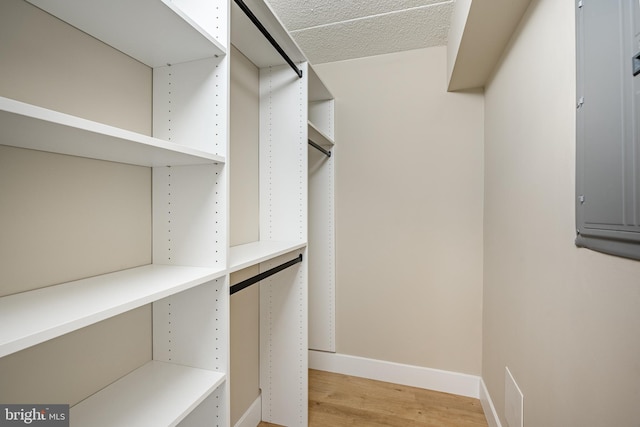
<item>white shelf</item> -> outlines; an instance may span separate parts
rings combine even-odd
[[[0,127],[2,131],[0,138],[0,145],[8,145],[42,151],[151,167],[220,163],[224,163],[224,157],[194,149],[174,143],[47,109],[6,98],[0,96]]]
[[[287,63],[238,6],[231,0],[231,39],[233,44],[255,65],[259,68],[263,68],[271,66],[287,65]],[[308,61],[293,39],[284,28],[282,24],[266,2],[259,0],[244,0],[244,2],[295,64],[299,64]],[[295,77],[295,73],[291,71]]]
[[[255,242],[231,247],[229,253],[229,273],[231,273],[260,263],[299,249],[306,247],[306,242],[285,242],[263,241]]]
[[[2,357],[92,324],[223,276],[226,272],[209,268],[157,265],[148,265],[48,287],[0,298],[0,357]]]
[[[309,102],[323,101],[328,100],[333,100],[334,97],[320,78],[317,74],[312,66],[310,64],[309,68],[308,93],[308,98]]]
[[[151,361],[70,409],[71,426],[113,427],[117,426],[128,427],[175,426],[183,419],[201,402],[225,381],[225,374],[156,361]]]
[[[318,129],[313,123],[309,121],[308,124],[308,138],[317,144],[323,146],[332,146],[335,144],[333,139],[328,136]]]
[[[28,0],[29,2],[64,21],[149,66],[154,67],[223,55],[227,52],[223,45],[190,18],[170,0],[55,0]]]

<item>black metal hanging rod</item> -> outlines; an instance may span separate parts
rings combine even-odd
[[[238,283],[230,287],[230,295],[240,291],[281,271],[298,263],[302,262],[303,257],[301,253],[298,257],[266,271]]]
[[[303,74],[303,73],[290,58],[271,35],[268,31],[248,7],[242,0],[234,0],[235,2],[260,31],[271,44],[292,68],[301,79]]]
[[[311,140],[309,138],[308,143],[308,144],[320,151],[328,157],[331,157],[331,152],[325,149]]]

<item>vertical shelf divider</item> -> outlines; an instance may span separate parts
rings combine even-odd
[[[286,65],[266,67],[260,70],[261,127],[260,146],[260,230],[262,240],[276,240],[307,241],[307,191],[308,187],[307,128],[307,62],[300,65],[303,77],[299,78]],[[261,388],[263,392],[263,419],[274,423],[291,426],[306,426],[308,417],[308,371],[307,264],[306,249],[302,249],[303,263],[264,281],[260,293],[261,351]],[[261,271],[265,271],[285,261],[285,257],[280,257],[261,264]]]
[[[309,76],[309,138],[333,153],[329,158],[313,149],[309,150],[309,280],[309,349],[330,352],[336,352],[335,323],[335,229],[334,225],[335,219],[334,189],[336,148],[334,140],[334,114],[335,102],[331,94],[314,70],[310,67]]]
[[[201,166],[157,167],[153,169],[153,263],[214,267],[227,270],[228,245],[228,165],[219,163]],[[225,276],[190,290],[156,302],[153,306],[153,360],[194,367],[224,374],[226,380],[181,422],[180,426],[203,425],[228,426],[230,422],[229,391],[229,276]],[[154,88],[153,97],[153,136],[170,141],[183,141],[194,148],[226,157],[228,153],[229,101],[229,61],[227,55],[218,55],[213,57],[155,67],[153,71]],[[229,53],[229,5],[227,1],[197,2],[180,0],[175,2],[184,12],[191,14],[198,25],[215,35],[224,48]]]

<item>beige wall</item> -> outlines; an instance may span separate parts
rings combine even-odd
[[[150,263],[151,259],[151,169],[0,146],[0,296]],[[2,0],[0,6],[0,95],[148,134],[151,127],[151,69],[20,0]],[[0,359],[0,403],[44,402],[74,404],[151,359],[151,309],[146,306]]]
[[[234,246],[259,240],[259,70],[239,51],[232,46],[231,55],[231,82],[230,93],[231,113],[230,134],[231,144],[230,163],[230,245]],[[253,286],[231,296],[231,383],[231,425],[235,424],[259,395],[259,286]],[[234,273],[231,278],[231,285],[260,272],[257,266]]]
[[[504,426],[504,370],[507,365],[524,394],[525,426],[533,427],[637,426],[640,418],[640,263],[574,247],[575,149],[575,71],[574,2],[570,0],[534,0],[531,5],[486,90],[485,155],[485,244],[483,344],[483,376]]]
[[[152,109],[151,98],[152,85],[150,68],[21,0],[3,0],[0,4],[0,59],[0,91],[2,96],[145,134],[150,134]]]
[[[447,93],[446,48],[431,48],[400,53],[318,65],[317,72],[336,97],[336,140],[339,145],[336,157],[337,353],[474,374],[480,374],[481,357],[483,145],[483,94]]]

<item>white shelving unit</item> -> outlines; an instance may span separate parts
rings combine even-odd
[[[260,104],[259,171],[260,241],[232,248],[230,252],[230,269],[234,271],[258,264],[261,273],[303,254],[303,261],[262,281],[260,287],[260,387],[262,394],[262,420],[291,427],[308,425],[308,388],[307,253],[307,145],[307,60],[267,4],[260,0],[245,0],[248,7],[302,72],[302,79],[297,75],[235,3],[232,8],[231,21],[231,41],[259,70]]]
[[[227,1],[151,0],[68,0],[56,2],[33,0],[28,2],[153,68],[153,138],[2,97],[0,101],[0,125],[3,130],[1,144],[61,154],[152,167],[153,264],[0,298],[0,356],[5,356],[152,302],[153,360],[80,402],[71,409],[71,425],[147,426],[202,425],[205,413],[206,425],[227,426],[229,422],[229,298],[227,264],[227,221],[228,201],[225,160],[227,150],[229,68],[226,56],[229,36],[229,6]]]
[[[331,158],[310,147],[309,152],[309,321],[309,349],[335,352],[335,260],[334,191],[335,159],[334,122],[334,98],[314,70],[310,66],[309,77],[309,116],[308,127],[309,139],[331,153]]]
[[[262,272],[302,254],[303,261],[264,280],[261,286],[260,380],[263,420],[292,427],[308,425],[308,252],[308,206],[316,207],[307,194],[315,191],[309,166],[308,137],[324,146],[333,145],[333,101],[304,56],[267,4],[260,0],[246,0],[246,4],[302,71],[300,79],[236,5],[228,0],[31,0],[26,1],[152,68],[153,137],[0,96],[0,145],[147,167],[151,168],[152,264],[15,294],[0,298],[0,358],[152,303],[152,360],[100,390],[93,390],[71,409],[71,426],[228,426],[230,422],[229,365],[229,274],[257,264]],[[229,248],[229,205],[228,182],[230,65],[227,57],[231,42],[260,69],[260,241]],[[325,221],[332,221],[332,198],[329,211],[322,214]],[[314,251],[324,265],[320,244]]]

